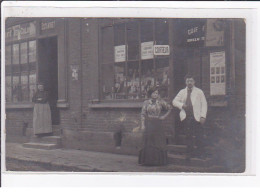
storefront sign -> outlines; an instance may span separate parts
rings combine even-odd
[[[209,47],[212,46],[223,46],[224,44],[224,21],[220,19],[207,19],[207,26],[206,37],[206,41],[205,46]]]
[[[47,30],[54,29],[55,27],[55,21],[51,21],[47,22],[41,22],[41,29],[42,31]]]
[[[119,45],[121,46],[116,46],[114,47],[115,51],[115,62],[124,62],[126,59],[126,46],[124,45]]]
[[[145,42],[141,43],[141,57],[142,61],[144,59],[152,59],[154,57],[153,48],[153,43],[154,45],[153,41],[149,41],[151,42]]]
[[[225,62],[225,53],[223,50],[222,52],[218,52],[210,53],[210,95],[225,95],[226,93],[226,73],[225,67],[226,69]]]
[[[29,22],[31,23],[26,23],[13,26],[9,28],[7,28],[6,33],[6,41],[12,41],[19,40],[27,38],[35,37],[36,35],[36,22]]]
[[[154,55],[169,55],[170,54],[170,50],[169,45],[154,45]]]
[[[187,20],[179,23],[177,27],[178,29],[178,42],[180,42],[176,44],[180,44],[178,45],[186,47],[191,46],[196,47],[200,47],[204,46],[205,36],[205,20]]]

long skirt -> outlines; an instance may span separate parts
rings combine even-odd
[[[152,166],[163,165],[167,164],[167,158],[166,139],[165,134],[162,125],[162,121],[158,119],[152,119],[148,118],[147,120],[146,118],[146,127],[145,131],[143,135],[143,144],[142,148],[139,152],[139,159],[138,163],[142,165]]]
[[[51,113],[49,104],[47,103],[43,104],[37,103],[34,105],[33,120],[33,124],[34,134],[42,134],[51,133],[52,131]]]

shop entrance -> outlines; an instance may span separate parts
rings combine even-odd
[[[174,70],[174,76],[173,74],[174,80],[174,99],[178,93],[181,89],[185,88],[186,86],[184,79],[185,76],[188,72],[189,71],[187,58],[188,58],[190,53],[188,52],[186,48],[179,48],[177,52],[176,53],[176,59]],[[175,119],[175,139],[176,143],[180,143],[179,139],[180,135],[183,135],[183,132],[179,115],[179,109],[175,109],[175,115],[174,113]]]
[[[60,117],[58,107],[57,109],[58,91],[58,66],[57,45],[57,37],[49,37],[47,38],[39,39],[38,44],[38,80],[43,83],[44,83],[45,87],[49,94],[49,102],[51,110],[51,114],[52,122],[53,125],[58,125],[60,121]]]

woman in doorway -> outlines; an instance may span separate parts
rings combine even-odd
[[[52,128],[51,113],[49,104],[48,99],[48,92],[44,90],[44,86],[42,83],[38,83],[37,90],[37,91],[34,95],[32,100],[35,104],[34,105],[33,120],[33,124],[34,134],[38,136],[47,135],[51,133],[52,133]]]
[[[139,159],[138,163],[141,165],[166,165],[167,163],[166,136],[165,138],[164,130],[162,125],[162,121],[170,114],[171,110],[171,106],[166,102],[162,99],[159,98],[159,92],[158,87],[154,87],[148,90],[148,95],[150,99],[145,101],[142,108],[141,117],[141,125],[142,123],[141,129],[143,133],[143,145],[139,153]]]

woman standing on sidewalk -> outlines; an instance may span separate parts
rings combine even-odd
[[[46,134],[52,133],[52,127],[51,114],[50,107],[48,101],[48,92],[44,90],[44,86],[42,83],[38,83],[38,89],[36,93],[34,95],[32,101],[36,104],[34,105],[33,120],[33,124],[34,134],[38,136],[40,136]]]
[[[148,96],[150,99],[145,101],[142,108],[141,117],[142,125],[141,129],[143,133],[143,144],[142,148],[139,153],[139,159],[138,163],[141,165],[163,165],[167,164],[166,138],[164,133],[164,129],[162,126],[162,121],[168,116],[171,111],[171,107],[168,103],[163,100],[159,98],[159,92],[158,87],[154,87],[148,90]],[[162,113],[164,110],[167,111],[163,116]]]

